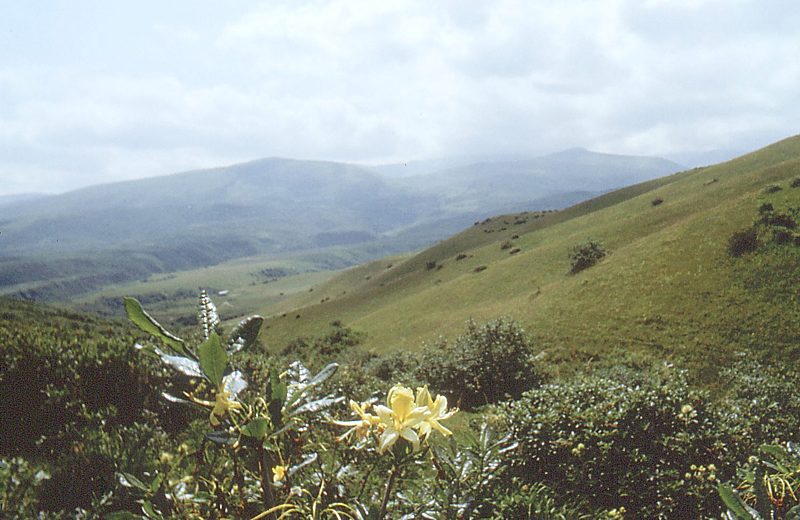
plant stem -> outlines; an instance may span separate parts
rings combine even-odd
[[[391,471],[390,474],[382,501],[380,511],[378,516],[378,520],[383,520],[385,516],[390,495],[396,479],[400,472],[401,466],[395,462]]]
[[[257,455],[261,484],[263,504],[266,510],[272,509],[276,504],[271,484],[272,482],[272,470],[274,465],[271,456],[265,451],[261,442],[257,442]],[[271,518],[276,518],[272,512],[269,516]]]

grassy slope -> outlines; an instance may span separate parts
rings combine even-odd
[[[677,357],[697,367],[711,367],[733,353],[763,346],[781,348],[782,353],[796,359],[800,318],[796,293],[786,289],[786,278],[798,277],[796,248],[732,260],[725,251],[730,234],[751,224],[762,198],[780,205],[800,205],[800,189],[788,188],[788,180],[800,175],[800,137],[795,137],[727,163],[684,172],[611,193],[563,211],[515,225],[515,216],[499,217],[469,229],[400,263],[381,261],[358,267],[316,288],[313,302],[308,296],[261,311],[273,315],[263,333],[268,344],[279,344],[296,335],[320,333],[336,318],[367,333],[367,347],[375,350],[414,349],[439,335],[452,336],[462,330],[465,319],[487,320],[503,314],[519,320],[557,362],[614,362],[630,353],[665,359]],[[568,249],[589,237],[600,239],[612,253],[598,265],[576,276],[568,276]],[[499,245],[518,233],[512,244],[523,251],[512,256]],[[786,189],[774,195],[763,195],[764,186],[780,182]],[[428,270],[425,265],[435,260],[443,268]],[[290,302],[299,308],[281,318]],[[656,196],[665,200],[660,206],[650,205]],[[463,251],[468,257],[457,262],[454,257]],[[784,293],[775,291],[782,276]],[[484,264],[488,268],[478,274],[473,269]]]

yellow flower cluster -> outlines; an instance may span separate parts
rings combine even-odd
[[[389,390],[387,397],[387,406],[377,404],[373,408],[375,415],[368,413],[369,404],[359,404],[351,400],[350,407],[360,418],[352,421],[334,421],[337,425],[351,427],[340,439],[345,439],[354,434],[361,440],[374,430],[380,433],[378,452],[382,454],[402,438],[411,443],[416,451],[421,443],[434,429],[447,437],[453,433],[439,423],[455,414],[457,409],[447,410],[447,398],[440,395],[434,399],[426,386],[417,389],[416,396],[410,388],[400,385],[396,385]]]

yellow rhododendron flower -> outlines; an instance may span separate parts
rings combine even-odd
[[[403,438],[412,444],[415,450],[419,448],[420,438],[415,430],[430,414],[429,408],[416,406],[414,395],[411,389],[400,385],[396,385],[390,389],[387,398],[388,407],[377,404],[374,408],[384,429],[379,443],[378,452],[382,454],[393,445],[398,439]]]
[[[210,415],[210,421],[213,426],[217,426],[221,423],[216,417],[223,417],[230,409],[241,409],[242,407],[241,403],[230,399],[231,395],[229,391],[225,390],[221,385],[217,392],[214,406]]]
[[[199,399],[190,394],[186,394],[191,401],[211,409],[210,416],[210,424],[215,427],[220,425],[220,418],[224,417],[226,413],[233,409],[242,409],[242,404],[235,400],[239,392],[246,387],[246,383],[241,378],[241,373],[237,371],[224,377],[222,382],[216,390],[214,402]]]
[[[277,465],[272,468],[273,476],[273,482],[278,482],[283,480],[285,476],[286,472],[286,467],[282,465]]]
[[[369,405],[366,403],[360,404],[350,399],[349,404],[350,408],[359,416],[359,420],[347,421],[333,421],[335,425],[350,427],[350,429],[338,438],[340,441],[346,439],[350,436],[355,433],[356,437],[360,440],[364,439],[368,434],[372,426],[379,424],[379,418],[366,412]]]
[[[433,429],[448,437],[453,434],[450,430],[441,425],[439,421],[447,419],[453,416],[459,409],[455,409],[447,410],[447,397],[440,395],[433,399],[426,385],[426,386],[417,389],[417,394],[415,402],[417,407],[426,407],[430,413],[418,427],[419,434],[425,438]]]

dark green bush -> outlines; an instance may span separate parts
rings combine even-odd
[[[451,343],[443,339],[437,343],[424,349],[422,353],[419,373],[422,380],[426,381],[438,392],[447,395],[455,405],[468,409],[506,399],[519,397],[523,392],[540,384],[543,379],[532,360],[534,349],[532,342],[516,322],[502,318],[480,326],[473,321],[468,322],[466,332]]]
[[[796,188],[800,187],[800,177],[797,177],[793,179],[790,184],[790,187],[795,188]]]
[[[570,274],[575,274],[588,268],[594,265],[607,254],[605,247],[598,241],[590,239],[585,242],[574,247],[569,253],[570,265]]]
[[[652,200],[651,203],[652,206],[657,206],[663,203],[665,201],[661,198],[659,197]]]
[[[721,507],[716,492],[716,480],[731,476],[730,457],[725,442],[726,430],[720,426],[715,413],[706,406],[706,396],[688,391],[684,378],[677,375],[668,381],[644,379],[637,383],[623,383],[596,376],[581,377],[573,381],[546,385],[525,394],[522,398],[503,407],[519,449],[513,453],[512,473],[531,485],[542,482],[568,500],[585,500],[591,510],[610,510],[624,507],[632,518],[699,518],[718,514]]]
[[[739,257],[750,252],[756,251],[760,245],[760,242],[757,231],[754,227],[751,227],[746,229],[738,231],[732,234],[728,242],[728,252],[730,256]]]

